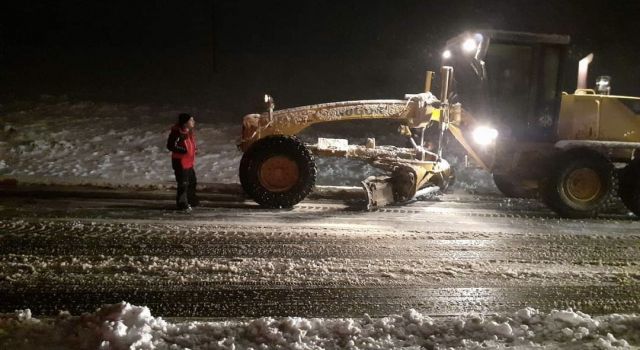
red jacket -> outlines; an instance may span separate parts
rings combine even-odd
[[[172,160],[179,160],[182,168],[185,169],[189,169],[193,167],[195,163],[195,155],[197,150],[195,134],[192,130],[184,129],[177,124],[172,127],[172,128],[167,141],[167,147],[172,153]]]

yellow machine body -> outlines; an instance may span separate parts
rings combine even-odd
[[[557,135],[559,140],[587,140],[633,142],[640,142],[640,98],[635,97],[604,95],[597,95],[593,93],[562,95],[560,113],[558,124]],[[634,106],[639,109],[636,113],[628,106]]]

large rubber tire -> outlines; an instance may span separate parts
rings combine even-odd
[[[254,143],[244,154],[240,163],[239,176],[242,187],[246,193],[260,205],[267,208],[290,208],[305,198],[312,191],[316,177],[316,166],[313,156],[300,140],[294,136],[286,136],[277,135],[266,137]],[[276,177],[279,175],[271,175],[271,178],[276,178],[275,182],[281,184],[281,188],[275,188],[265,181],[264,169],[269,168],[280,171],[278,167],[283,163],[293,170],[294,175],[290,175],[283,180]]]
[[[535,191],[528,190],[519,185],[517,180],[512,178],[508,175],[504,174],[493,174],[494,183],[498,189],[505,197],[512,198],[535,198]]]
[[[585,150],[571,150],[556,155],[549,163],[549,176],[541,182],[540,191],[542,201],[551,209],[563,217],[570,218],[587,218],[596,216],[610,205],[617,191],[613,164],[603,156],[593,151]]]
[[[622,200],[626,207],[637,216],[640,217],[640,159],[636,159],[620,171],[620,184],[619,193]]]

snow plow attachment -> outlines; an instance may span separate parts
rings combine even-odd
[[[453,180],[453,173],[452,169],[447,162],[442,159],[441,160],[432,162],[417,162],[412,164],[407,162],[388,163],[395,169],[391,172],[391,176],[371,176],[361,182],[367,198],[366,209],[371,210],[391,204],[403,204],[415,199],[439,192],[444,192]]]

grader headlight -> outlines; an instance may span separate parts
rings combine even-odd
[[[486,146],[494,143],[498,135],[498,131],[494,128],[489,127],[485,126],[479,126],[473,130],[472,135],[474,142],[482,146]]]
[[[478,44],[474,38],[467,38],[462,44],[462,48],[463,52],[468,53],[472,53],[476,51],[478,46]]]

